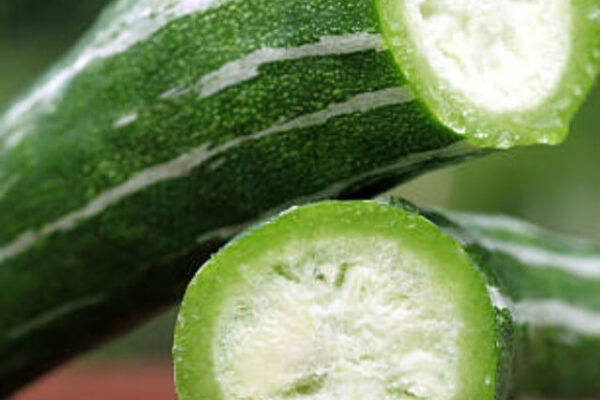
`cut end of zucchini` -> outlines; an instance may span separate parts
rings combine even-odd
[[[419,96],[440,122],[460,134],[464,134],[477,144],[490,147],[509,147],[520,144],[545,143],[558,143],[564,139],[571,119],[590,87],[598,70],[600,51],[600,5],[593,0],[379,0],[379,7],[384,33],[400,67]]]
[[[389,206],[370,202],[341,203],[337,202],[302,207],[284,214],[226,247],[201,270],[188,289],[179,317],[174,352],[178,393],[181,400],[206,398],[228,400],[278,400],[299,398],[321,400],[422,399],[426,400],[493,399],[497,357],[496,353],[493,308],[483,281],[460,247],[421,217]]]
[[[424,59],[439,79],[464,96],[466,100],[488,111],[495,112],[510,112],[530,109],[539,106],[556,88],[567,62],[570,51],[570,39],[571,14],[569,0],[508,1],[504,0],[489,1],[473,0],[405,0],[405,8],[409,32]]]

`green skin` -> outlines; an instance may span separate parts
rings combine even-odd
[[[225,1],[208,8],[160,21],[163,16],[189,3],[182,0],[152,0],[145,3],[150,13],[137,0],[119,0],[107,11],[88,35],[19,102],[0,118],[0,251],[0,382],[0,396],[5,395],[67,358],[120,331],[128,328],[176,300],[200,263],[246,225],[293,204],[330,197],[351,198],[375,194],[423,172],[485,153],[437,121],[420,100],[411,101],[409,85],[419,94],[419,88],[406,80],[391,51],[364,47],[341,54],[320,54],[260,64],[257,74],[202,99],[201,78],[227,64],[265,48],[284,49],[316,44],[322,37],[364,34],[372,37],[383,33],[375,0],[287,0]],[[568,98],[581,103],[593,77],[581,79],[581,92]],[[383,103],[364,102],[372,93],[385,94]],[[141,37],[132,43],[118,36],[126,31]],[[588,62],[595,44],[587,46],[583,56]]]
[[[474,354],[467,367],[467,371],[495,376],[488,390],[477,391],[478,375],[466,375],[460,380],[473,390],[467,398],[504,400],[519,395],[536,395],[559,398],[584,398],[597,395],[600,391],[598,358],[600,354],[600,327],[583,332],[559,321],[571,318],[568,314],[558,315],[557,322],[539,323],[540,314],[524,315],[522,305],[529,301],[561,301],[576,310],[595,315],[596,321],[600,321],[600,265],[595,265],[596,278],[585,278],[560,270],[560,266],[528,264],[520,260],[510,251],[494,249],[491,237],[539,251],[552,251],[564,257],[588,257],[600,261],[600,246],[557,236],[529,224],[527,229],[506,228],[491,222],[475,225],[469,221],[483,216],[420,210],[401,199],[391,199],[380,203],[360,201],[318,203],[289,211],[233,240],[201,269],[189,286],[181,308],[174,340],[174,360],[178,395],[181,400],[205,398],[222,399],[221,390],[213,374],[212,343],[217,316],[232,287],[243,290],[244,277],[236,265],[253,265],[251,260],[269,249],[275,250],[288,241],[327,234],[340,235],[358,232],[365,235],[391,235],[404,244],[440,260],[443,269],[434,276],[440,281],[431,283],[449,285],[443,276],[463,283],[455,287],[458,298],[468,298],[485,308],[494,329],[479,329],[479,336],[469,337],[466,353]],[[429,220],[461,242],[461,246],[435,228]],[[491,343],[493,357],[487,357],[486,343]],[[470,281],[467,269],[476,274],[475,281]],[[260,263],[256,268],[271,268],[267,263]],[[500,292],[509,307],[497,299]],[[476,326],[486,326],[484,321],[472,322]],[[494,296],[485,287],[498,289]],[[462,263],[466,254],[468,260],[466,269]],[[474,309],[470,312],[477,315],[482,309]],[[507,218],[498,219],[523,224]]]
[[[514,327],[514,351],[509,357],[512,361],[513,374],[511,384],[515,392],[524,394],[560,398],[588,398],[597,396],[600,391],[600,294],[600,246],[596,243],[565,237],[514,219],[496,216],[491,218],[476,214],[464,215],[435,211],[420,212],[449,234],[458,239],[485,276],[490,284],[497,287],[513,306],[509,308],[512,313],[519,312],[519,304],[527,303],[562,302],[569,310],[552,310],[559,322],[547,323],[524,322],[522,317]],[[580,312],[588,315],[581,322]],[[587,264],[587,268],[577,267]]]

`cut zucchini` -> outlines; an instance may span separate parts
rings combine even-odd
[[[485,284],[465,252],[452,240],[423,218],[403,210],[372,202],[325,203],[292,210],[235,241],[207,263],[190,285],[179,315],[174,352],[179,400],[207,398],[218,400],[262,399],[267,400],[299,398],[328,400],[395,399],[493,399],[498,365],[494,309]]]
[[[586,242],[560,237],[532,225],[504,217],[424,211],[395,198],[386,203],[360,201],[321,203],[294,209],[239,237],[206,263],[188,287],[178,318],[173,349],[177,390],[180,400],[278,400],[291,399],[322,400],[337,399],[506,400],[518,395],[569,398],[591,398],[600,391],[600,246]],[[457,240],[439,231],[438,226]]]
[[[415,92],[443,124],[470,137],[479,144],[498,147],[535,143],[558,143],[564,139],[572,114],[581,102],[581,92],[586,92],[598,66],[600,35],[600,6],[596,0],[400,0],[380,0],[379,6],[386,38],[399,64]]]
[[[514,351],[505,352],[514,369],[510,383],[513,392],[545,398],[594,398],[600,391],[600,271],[600,244],[594,242],[558,235],[534,225],[507,216],[446,212],[425,212],[426,216],[449,234],[459,240],[487,278],[491,296],[503,315],[512,315]]]

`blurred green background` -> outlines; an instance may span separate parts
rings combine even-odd
[[[563,146],[526,148],[495,154],[472,162],[429,174],[392,191],[421,205],[438,206],[454,209],[508,214],[527,219],[549,228],[566,233],[600,240],[600,85],[596,85],[590,97],[574,122],[570,137]],[[23,90],[76,40],[87,27],[106,0],[2,0],[0,4],[0,109]],[[137,331],[103,347],[84,358],[83,362],[138,358],[169,358],[175,311],[170,310]]]

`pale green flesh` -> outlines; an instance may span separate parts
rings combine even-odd
[[[242,238],[222,252],[205,267],[190,286],[180,315],[175,352],[178,393],[182,400],[213,396],[216,391],[223,400],[272,400],[299,398],[319,400],[418,399],[445,400],[465,398],[492,399],[496,372],[492,307],[485,287],[468,261],[450,239],[442,236],[420,218],[382,205],[361,202],[356,204],[330,203],[293,211]],[[359,217],[356,211],[371,213],[386,227],[380,231],[362,229],[370,215]],[[327,221],[338,212],[349,212],[343,225],[350,224],[348,231],[339,231],[339,222]],[[436,245],[430,253],[423,253],[418,237],[431,239]],[[309,230],[295,233],[277,232],[290,217],[292,227]],[[386,221],[379,208],[390,213],[391,222]],[[477,348],[477,358],[473,358],[473,348]],[[301,219],[310,216],[306,225]]]
[[[419,258],[384,238],[357,237],[328,238],[312,242],[292,242],[251,264],[273,264],[272,270],[255,277],[255,265],[243,268],[245,292],[226,301],[217,323],[217,330],[213,343],[216,374],[226,399],[285,399],[305,392],[313,399],[359,399],[369,397],[384,399],[425,398],[438,400],[451,399],[457,390],[457,342],[463,322],[455,304],[444,300],[449,296],[445,288],[428,285],[433,279],[430,269],[422,268]]]
[[[565,137],[570,120],[592,83],[600,63],[600,5],[594,0],[379,0],[379,11],[386,40],[413,89],[439,121],[480,145],[499,147],[510,147],[516,144],[557,143]]]

